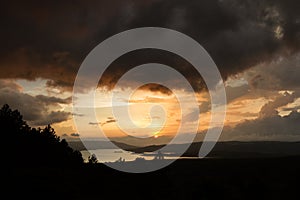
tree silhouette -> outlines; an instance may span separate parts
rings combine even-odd
[[[98,160],[95,154],[92,154],[92,155],[88,157],[88,163],[90,164],[94,164],[98,163]]]
[[[81,153],[78,151],[74,151],[68,144],[66,140],[61,140],[59,136],[57,136],[54,129],[48,124],[44,129],[38,128],[32,128],[24,121],[22,116],[18,110],[11,110],[9,106],[6,103],[0,110],[0,126],[3,131],[4,140],[6,145],[6,149],[12,153],[6,159],[7,163],[11,165],[56,165],[61,166],[70,165],[77,166],[83,163],[83,159]]]
[[[12,111],[9,106],[10,105],[4,104],[0,111],[0,124],[2,128],[8,128],[4,130],[9,130],[14,133],[16,134],[20,134],[22,132],[27,132],[31,129],[30,128],[22,118],[22,115],[18,112],[20,111],[16,110]],[[8,136],[10,136],[9,134]]]

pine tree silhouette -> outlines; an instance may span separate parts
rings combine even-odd
[[[24,121],[22,116],[18,110],[11,110],[9,105],[5,104],[0,110],[0,126],[2,130],[2,135],[4,138],[5,148],[9,153],[5,160],[9,165],[49,165],[64,166],[68,165],[77,166],[83,163],[83,159],[81,153],[78,151],[74,151],[68,144],[66,140],[61,140],[59,136],[56,135],[55,130],[50,126],[52,125],[47,125],[44,129],[38,128],[32,128]]]

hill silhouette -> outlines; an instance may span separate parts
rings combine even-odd
[[[49,125],[44,128],[32,128],[22,119],[22,115],[16,110],[11,110],[7,104],[0,109],[0,125],[4,139],[2,143],[6,145],[8,153],[3,153],[7,156],[4,163],[9,166],[8,180],[3,180],[4,186],[8,186],[9,199],[19,198],[21,193],[23,199],[57,198],[68,199],[115,199],[119,197],[123,199],[218,199],[292,199],[298,195],[300,162],[300,156],[293,156],[250,158],[184,159],[180,159],[165,168],[152,172],[140,174],[132,174],[120,172],[110,168],[102,163],[98,163],[96,158],[91,156],[89,163],[84,163],[80,151],[74,151],[65,140],[61,140],[55,133],[54,129]],[[72,168],[69,166],[82,166]],[[196,151],[198,146],[194,146]]]
[[[4,143],[6,144],[6,148],[9,152],[5,158],[6,163],[11,166],[29,165],[62,166],[77,166],[83,163],[83,159],[80,152],[71,148],[65,139],[61,140],[59,136],[57,136],[54,129],[49,125],[43,128],[32,128],[24,121],[22,116],[18,110],[12,110],[6,103],[0,110],[0,126],[2,130],[2,137],[4,137]]]
[[[265,157],[271,157],[294,156],[300,156],[300,142],[294,142],[272,141],[249,141],[245,142],[233,141],[226,141],[224,142],[217,142],[212,151],[208,155],[208,157],[213,158],[242,158]],[[193,142],[189,147],[182,156],[185,157],[197,157],[201,146],[204,142]],[[125,148],[125,150],[131,151],[135,153],[139,153],[152,152],[163,147],[163,145],[153,145],[149,146],[132,148]],[[182,149],[184,144],[171,144],[164,149],[168,152],[173,152],[175,155],[178,151],[178,149]]]

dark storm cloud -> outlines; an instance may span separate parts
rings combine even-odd
[[[99,123],[102,127],[103,126],[107,124],[116,122],[117,120],[112,117],[108,117],[107,120],[106,120],[102,122],[89,122],[89,125],[99,125]]]
[[[293,53],[298,51],[300,46],[300,28],[299,24],[300,14],[295,8],[299,8],[299,1],[289,1],[285,2],[279,1],[197,1],[179,1],[160,1],[145,10],[137,10],[136,16],[138,16],[122,27],[120,25],[118,30],[122,30],[129,27],[132,28],[146,26],[161,26],[178,30],[189,35],[202,44],[212,57],[218,66],[224,78],[242,71],[259,63],[271,61],[275,55],[281,54],[283,50],[287,54]],[[176,60],[179,71],[188,71],[192,72],[192,66]],[[196,73],[192,73],[186,77],[191,81],[199,78]],[[119,75],[113,76],[114,69],[110,74],[110,81]],[[123,70],[129,69],[124,66]],[[107,80],[106,84],[112,83]],[[146,56],[139,56],[140,59]],[[203,87],[202,83],[199,88]],[[160,59],[164,61],[168,59]],[[193,85],[198,84],[194,82]]]
[[[280,57],[272,63],[259,65],[253,69],[250,73],[247,73],[247,77],[248,81],[252,87],[256,89],[275,90],[299,90],[300,86],[300,81],[299,77],[300,71],[300,52],[293,55],[284,58]]]
[[[70,136],[75,137],[79,137],[81,135],[77,133],[71,133]]]
[[[189,82],[195,91],[200,91],[206,88],[205,84],[197,70],[188,62],[184,59],[170,52],[165,51],[161,50],[147,49],[142,50],[138,50],[130,52],[120,57],[112,63],[109,67],[104,73],[100,81],[100,86],[105,86],[109,89],[113,88],[118,80],[125,73],[134,67],[147,63],[158,63],[173,67],[175,69],[181,73]],[[147,84],[140,89],[150,90],[154,92],[159,91],[164,94],[172,94],[171,90],[161,85],[155,84]],[[167,76],[163,77],[164,81],[169,82],[175,88],[180,88],[181,85],[180,80],[175,80],[171,73]],[[146,73],[142,74],[139,74],[138,81],[142,82],[152,76],[158,76],[158,74],[152,73]]]
[[[44,125],[57,123],[65,121],[69,119],[70,119],[70,114],[69,112],[59,111],[50,111],[52,112],[42,115],[42,118],[36,119],[33,123],[33,125],[40,126]]]
[[[71,97],[65,98],[64,99],[52,96],[38,95],[36,96],[35,97],[35,98],[48,105],[60,103],[61,104],[68,104],[72,102],[72,98]]]
[[[40,126],[49,124],[58,123],[66,120],[70,118],[71,113],[62,111],[56,111],[48,112],[48,105],[55,105],[59,103],[66,103],[70,100],[66,99],[63,99],[51,97],[46,97],[41,95],[37,96],[32,96],[16,90],[15,89],[13,83],[11,88],[0,88],[0,105],[7,104],[13,109],[18,109],[23,116],[24,120],[28,121],[32,125]]]
[[[102,123],[100,122],[90,122],[87,124],[92,125],[97,125]]]
[[[38,77],[50,79],[47,85],[71,90],[78,69],[83,59],[91,49],[112,33],[108,28],[112,18],[116,17],[125,18],[127,14],[124,9],[128,7],[127,12],[129,12],[133,2],[120,0],[110,1],[96,1],[88,2],[80,0],[69,2],[51,1],[42,3],[38,1],[13,1],[2,3],[0,15],[1,32],[0,63],[1,69],[0,78],[22,78],[32,80]],[[147,5],[149,3],[136,1],[137,6]]]
[[[11,89],[17,91],[21,91],[23,89],[22,86],[21,86],[14,81],[13,80],[3,79],[1,80],[0,78],[0,89]]]
[[[275,139],[286,140],[290,138],[299,140],[300,134],[300,128],[299,124],[300,118],[300,113],[298,112],[299,106],[295,106],[292,108],[282,109],[286,111],[291,111],[288,115],[284,116],[280,116],[277,110],[279,108],[295,101],[299,97],[299,93],[295,92],[291,94],[286,92],[277,96],[271,101],[270,101],[263,106],[262,107],[259,113],[259,117],[253,120],[247,120],[233,127],[224,127],[221,138],[221,140],[253,140],[266,139],[270,140]],[[244,113],[247,117],[251,116],[247,113]]]
[[[116,119],[112,117],[109,117],[106,119],[107,120],[99,123],[102,127],[103,126],[106,124],[113,123],[117,121]]]
[[[213,0],[198,1],[194,0],[186,1],[181,0],[151,1],[99,1],[87,2],[78,0],[71,3],[54,1],[41,3],[32,1],[14,3],[8,2],[2,4],[2,9],[0,13],[1,31],[0,64],[1,68],[0,78],[23,78],[32,80],[39,77],[49,79],[47,86],[58,87],[71,90],[76,74],[81,62],[90,50],[106,38],[121,31],[133,28],[147,26],[159,26],[178,30],[194,38],[209,52],[219,68],[224,78],[244,70],[258,63],[268,61],[283,51],[289,54],[299,51],[300,45],[300,22],[299,1],[293,0],[282,1],[278,0],[261,0],[251,1],[225,0],[221,1]],[[136,61],[129,60],[129,66],[123,65],[117,62],[113,72],[107,72],[108,78],[103,78],[105,85],[112,85],[120,75],[129,69]],[[190,66],[179,62],[176,67],[182,72],[186,72],[186,78],[195,85],[195,90],[204,87],[202,83],[197,83],[198,78]],[[163,58],[161,62],[175,62],[179,58],[173,57],[168,60]],[[139,63],[155,59],[156,55],[144,60],[141,56]]]
[[[2,89],[0,93],[0,101],[1,105],[8,103],[13,109],[18,109],[22,114],[23,115],[25,120],[32,121],[36,120],[42,117],[42,113],[45,109],[46,110],[45,106],[40,102],[36,100],[33,96],[15,91],[7,89]],[[34,105],[36,106],[31,106]]]
[[[78,113],[72,113],[73,117],[74,116],[82,117],[86,115],[79,113]]]
[[[300,97],[300,94],[298,94],[295,92],[291,94],[290,94],[286,92],[284,95],[281,95],[274,99],[274,100],[267,103],[263,106],[262,107],[259,114],[259,117],[262,118],[273,116],[277,116],[278,114],[278,113],[277,109],[282,106],[284,106],[295,101],[296,99]]]
[[[229,86],[225,87],[227,100],[228,103],[231,102],[236,99],[243,96],[244,95],[246,95],[249,91],[249,86],[245,84],[246,85],[243,85],[235,87]]]
[[[250,140],[264,139],[268,138],[270,140],[277,138],[284,139],[282,138],[288,139],[289,137],[293,137],[298,136],[298,140],[300,136],[300,129],[299,125],[300,117],[300,113],[296,111],[293,111],[287,116],[282,117],[278,115],[275,115],[263,118],[259,118],[254,120],[248,120],[240,124],[233,128],[229,127],[224,128],[222,133],[221,140],[239,140],[252,139]]]
[[[172,94],[172,91],[166,87],[162,85],[156,84],[146,84],[147,85],[143,85],[141,88],[140,86],[140,89],[147,90],[154,92],[158,91],[164,94],[168,95]]]
[[[101,123],[101,126],[103,126],[109,123],[113,123],[117,121],[116,119],[110,119],[106,120],[106,121]]]
[[[300,105],[298,106],[297,106],[290,108],[284,108],[281,110],[286,111],[295,111],[300,110]]]

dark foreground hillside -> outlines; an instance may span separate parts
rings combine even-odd
[[[183,199],[285,199],[295,199],[298,195],[298,189],[300,185],[300,156],[288,156],[284,154],[274,157],[277,152],[283,150],[298,153],[298,145],[277,144],[269,145],[267,149],[265,144],[249,144],[246,149],[246,144],[225,144],[217,147],[215,152],[224,152],[225,149],[230,150],[224,155],[231,155],[235,152],[243,152],[238,155],[243,155],[250,145],[254,150],[260,147],[266,150],[264,154],[254,157],[241,158],[240,156],[217,158],[209,158],[201,160],[189,159],[178,160],[164,169],[149,173],[141,174],[132,174],[120,172],[109,168],[102,164],[92,163],[84,163],[80,152],[72,149],[66,141],[60,139],[50,125],[44,128],[31,128],[22,118],[21,114],[16,110],[11,110],[8,105],[4,105],[0,111],[0,125],[5,132],[2,139],[5,149],[2,161],[2,173],[1,177],[2,195],[6,199],[96,199]],[[253,154],[252,150],[246,155]],[[192,145],[197,149],[198,145]]]
[[[300,184],[300,157],[284,157],[282,158],[259,158],[237,159],[216,159],[194,160],[178,160],[166,168],[154,172],[143,174],[131,174],[116,171],[107,167],[102,164],[86,164],[80,167],[66,167],[62,168],[56,167],[18,167],[11,169],[10,180],[13,183],[10,189],[17,192],[12,192],[11,196],[22,194],[22,198],[32,198],[37,197],[41,199],[48,198],[83,199],[116,199],[116,197],[123,199],[230,199],[292,199],[297,196]]]

